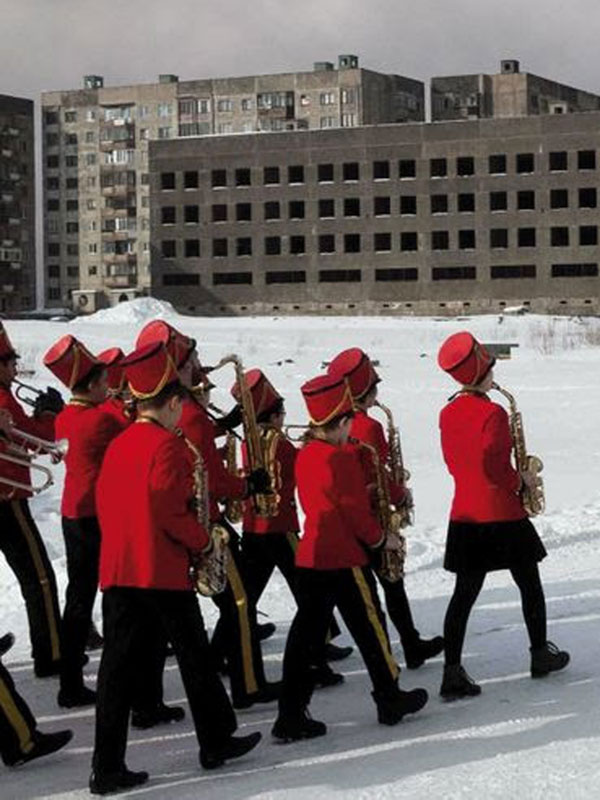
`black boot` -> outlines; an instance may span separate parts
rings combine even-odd
[[[134,788],[147,782],[150,775],[145,771],[134,772],[124,768],[118,772],[106,774],[102,775],[95,771],[92,772],[89,782],[89,787],[91,794],[103,795]]]
[[[82,685],[81,687],[65,689],[61,688],[58,694],[57,701],[58,705],[63,708],[69,708],[91,706],[95,705],[96,701],[96,692]]]
[[[231,736],[222,746],[212,749],[203,748],[200,752],[199,758],[201,766],[205,769],[213,769],[222,766],[226,760],[237,758],[242,756],[249,752],[257,746],[262,737],[261,732],[257,732],[244,736]]]
[[[163,703],[152,709],[141,711],[132,711],[131,720],[132,727],[139,729],[148,729],[158,725],[182,721],[185,716],[184,708],[179,706],[170,706]]]
[[[257,632],[259,641],[264,641],[268,639],[273,636],[276,631],[276,625],[271,622],[257,624]]]
[[[335,672],[327,663],[319,665],[315,665],[311,667],[310,672],[311,679],[315,688],[326,688],[338,685],[344,682],[344,676],[340,673]]]
[[[43,733],[36,731],[33,735],[33,747],[26,753],[20,754],[13,758],[4,758],[4,761],[7,766],[17,766],[27,762],[53,753],[64,747],[72,738],[73,732],[67,729],[50,733]]]
[[[233,700],[232,704],[235,709],[247,709],[257,703],[267,703],[272,702],[278,699],[281,691],[281,681],[276,682],[266,683],[256,692]]]
[[[401,721],[404,715],[417,712],[427,703],[428,695],[426,689],[418,688],[407,692],[397,688],[394,691],[382,692],[373,691],[372,696],[377,706],[379,724],[394,725]]]
[[[442,636],[437,636],[431,639],[417,639],[413,645],[405,649],[405,655],[406,665],[408,669],[416,669],[423,665],[425,661],[438,655],[444,650],[444,640]]]
[[[531,678],[543,677],[547,675],[551,672],[561,670],[569,663],[570,657],[568,652],[559,650],[557,646],[549,640],[542,648],[530,648],[531,656]]]
[[[339,646],[329,642],[325,647],[325,657],[327,661],[337,661],[342,660],[348,657],[352,654],[354,648],[351,646]]]
[[[481,687],[474,682],[466,672],[460,664],[457,665],[445,665],[443,679],[440,690],[440,695],[447,700],[454,700],[462,698],[481,694]]]
[[[322,722],[313,719],[305,708],[303,711],[293,716],[285,716],[279,715],[272,729],[272,736],[277,739],[282,743],[288,743],[303,739],[309,739],[324,736],[327,732],[327,726]]]
[[[0,659],[13,647],[15,641],[15,637],[13,633],[9,632],[0,637]]]

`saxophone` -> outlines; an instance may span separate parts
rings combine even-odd
[[[388,466],[392,480],[396,484],[405,488],[410,478],[410,472],[407,471],[404,466],[400,435],[398,428],[394,425],[394,421],[392,413],[390,409],[379,401],[375,401],[375,405],[383,411],[387,420],[387,433],[389,453]],[[413,524],[414,520],[414,507],[411,495],[407,494],[405,502],[395,510],[400,518],[400,528],[404,528]]]
[[[518,472],[529,471],[535,474],[536,478],[534,486],[528,487],[524,482],[521,491],[521,498],[523,506],[529,517],[533,517],[545,511],[545,497],[543,481],[540,474],[543,469],[543,463],[539,457],[527,453],[522,415],[518,410],[514,396],[494,382],[491,387],[507,399],[510,409],[510,427],[513,444],[515,466]]]
[[[239,476],[239,472],[237,460],[236,435],[229,430],[226,435],[225,448],[225,459],[227,470],[231,475]],[[225,515],[233,525],[241,522],[243,515],[243,503],[241,499],[227,498],[225,502]]]
[[[210,511],[207,472],[200,450],[188,438],[184,437],[184,442],[193,455],[193,474],[194,496],[198,522],[209,532],[209,536],[212,542],[212,549],[200,558],[192,561],[190,569],[195,589],[201,596],[210,597],[220,593],[225,589],[227,582],[227,569],[229,557],[228,543],[229,539],[229,533],[222,525],[210,523]]]

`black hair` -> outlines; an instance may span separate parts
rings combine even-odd
[[[271,406],[257,415],[257,423],[268,423],[272,415],[282,413],[284,409],[284,398],[278,398]]]
[[[12,351],[7,354],[0,356],[0,363],[4,365],[8,364],[10,361],[17,360],[21,357],[19,355],[16,351]]]
[[[187,389],[177,380],[168,383],[157,395],[147,399],[134,398],[133,403],[134,409],[139,410],[153,410],[162,409],[172,397],[176,396],[182,399],[188,396]]]
[[[102,374],[102,373],[107,371],[107,366],[101,362],[93,365],[89,372],[79,381],[73,386],[71,390],[73,394],[85,394],[89,392],[91,387],[91,383],[98,380]]]

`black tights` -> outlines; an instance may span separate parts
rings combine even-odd
[[[455,665],[460,663],[468,619],[472,608],[482,588],[486,575],[486,571],[466,571],[457,573],[455,588],[446,613],[444,625],[445,651],[445,661],[447,665]],[[538,569],[537,562],[529,562],[511,568],[510,572],[521,593],[522,609],[532,648],[542,647],[546,641],[546,614],[545,599]]]

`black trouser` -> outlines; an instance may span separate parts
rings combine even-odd
[[[234,713],[223,685],[215,670],[206,633],[197,600],[193,592],[114,587],[105,591],[103,599],[103,629],[105,641],[98,677],[98,691],[96,711],[96,733],[93,768],[102,775],[118,771],[124,767],[129,715],[136,682],[145,669],[148,650],[153,647],[155,625],[161,624],[174,648],[200,747],[214,750],[223,745],[237,727]]]
[[[36,669],[47,670],[58,664],[61,656],[60,639],[60,615],[55,575],[43,541],[32,517],[26,500],[0,501],[0,549],[18,580],[25,603],[28,617],[32,654]]]
[[[409,658],[411,652],[419,640],[420,636],[419,632],[415,627],[408,598],[406,592],[403,578],[393,583],[384,579],[377,573],[378,580],[384,592],[386,608],[388,615],[398,632],[405,656]]]
[[[395,691],[397,684],[398,668],[392,655],[372,571],[368,566],[335,570],[297,569],[298,609],[291,626],[285,649],[283,671],[283,685],[279,705],[279,714],[284,717],[295,717],[308,705],[313,689],[310,666],[314,661],[324,639],[334,606],[338,607],[343,619],[360,651],[370,676],[375,692],[384,693]]]
[[[481,590],[487,573],[483,571],[466,571],[456,573],[455,588],[446,613],[444,625],[445,653],[445,664],[455,665],[460,663],[468,619],[472,608]],[[522,609],[532,648],[542,647],[546,641],[546,607],[537,562],[529,562],[510,568],[511,574],[520,591],[522,604]]]
[[[36,728],[36,721],[25,701],[17,692],[12,678],[0,661],[0,755],[5,763],[12,764],[32,750],[34,744],[33,737]]]
[[[82,667],[87,639],[92,619],[94,602],[97,593],[101,534],[97,517],[74,519],[63,517],[62,524],[66,554],[68,581],[61,633],[62,649],[61,674],[61,688],[66,691],[75,691],[83,685]]]

